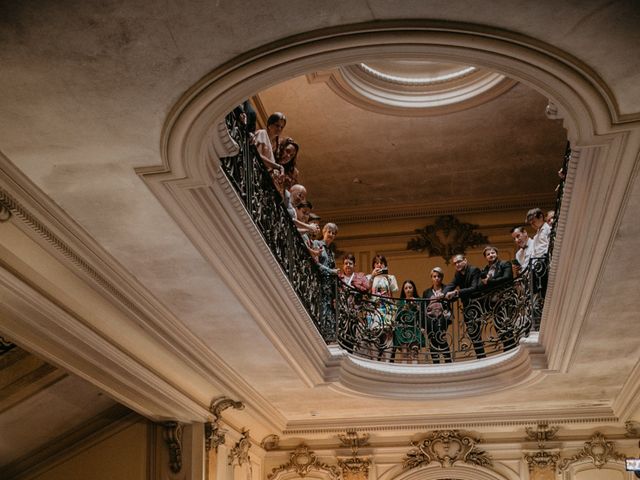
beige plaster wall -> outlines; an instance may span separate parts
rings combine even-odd
[[[86,448],[80,447],[77,452],[67,459],[56,464],[44,472],[32,478],[36,480],[85,480],[89,477],[93,480],[145,480],[149,478],[148,458],[149,454],[148,437],[148,425],[145,421],[141,420]]]

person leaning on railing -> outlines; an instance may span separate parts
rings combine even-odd
[[[280,112],[275,112],[268,117],[266,129],[261,129],[256,131],[252,140],[263,163],[270,172],[275,170],[280,174],[284,173],[284,167],[276,162],[274,153],[279,145],[279,137],[287,124],[286,116]]]
[[[444,278],[444,273],[441,267],[436,267],[431,270],[430,275],[432,286],[424,291],[422,297],[429,302],[425,304],[426,336],[428,340],[427,348],[433,364],[440,363],[440,354],[446,363],[451,363],[452,359],[449,344],[447,338],[447,331],[452,321],[452,314],[450,302],[445,299],[443,282]]]
[[[487,264],[481,272],[480,277],[480,291],[487,291],[507,286],[513,283],[513,279],[512,266],[510,262],[500,260],[498,256],[498,248],[489,245],[484,248],[483,255],[487,261]],[[513,319],[509,318],[505,309],[498,308],[501,301],[500,292],[496,291],[493,295],[488,293],[485,304],[489,310],[496,314],[493,319],[495,328],[502,343],[504,352],[516,347],[512,324]]]
[[[419,324],[419,313],[420,303],[414,301],[419,298],[417,288],[415,284],[412,280],[405,280],[402,285],[400,299],[396,315],[393,333],[393,354],[394,362],[407,361],[412,358],[413,363],[417,363],[417,355],[425,345],[423,334]]]
[[[462,254],[458,254],[451,257],[456,269],[456,273],[453,280],[445,288],[445,299],[450,300],[458,298],[461,300],[463,307],[463,317],[467,332],[467,334],[471,340],[477,359],[485,358],[486,356],[482,338],[482,327],[478,318],[474,317],[467,307],[472,295],[477,292],[480,279],[480,270],[476,267],[469,265],[466,257]]]
[[[348,253],[343,258],[342,268],[338,273],[340,280],[345,284],[362,293],[367,293],[370,288],[369,282],[366,276],[363,272],[356,272],[355,269],[356,261],[354,253]]]
[[[378,347],[378,358],[390,361],[393,341],[392,335],[393,315],[393,302],[387,302],[382,297],[392,298],[394,292],[398,291],[398,286],[397,281],[394,275],[389,274],[388,264],[385,256],[378,254],[372,259],[372,272],[367,277],[371,286],[371,293],[377,296],[373,300],[376,305],[377,314],[378,318],[373,319],[371,323],[373,328],[382,328],[383,332]]]
[[[516,226],[511,229],[511,235],[518,249],[515,254],[515,258],[518,264],[518,268],[517,268],[514,276],[518,276],[525,270],[528,268],[530,260],[533,254],[533,241],[529,237],[526,228],[523,226]]]
[[[335,296],[335,278],[338,272],[333,252],[330,248],[338,232],[338,228],[336,224],[332,223],[327,223],[323,228],[323,239],[318,241],[313,241],[313,249],[319,250],[318,259],[318,263],[321,273],[321,288],[322,292],[321,299],[321,317],[326,330],[335,332],[335,313],[333,304]]]
[[[298,183],[298,177],[299,173],[296,167],[296,161],[300,147],[292,138],[287,137],[277,145],[277,148],[274,152],[275,159],[278,165],[283,167],[282,173],[272,169],[272,179],[276,188],[284,199],[285,194],[285,190],[289,190],[294,185]]]

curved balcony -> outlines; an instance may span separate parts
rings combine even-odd
[[[538,329],[544,304],[549,257],[533,259],[529,267],[510,283],[497,288],[481,290],[472,296],[451,302],[442,299],[428,300],[423,299],[403,300],[383,297],[357,291],[341,282],[337,277],[322,272],[309,253],[267,171],[250,142],[243,124],[231,113],[226,118],[227,129],[238,148],[238,155],[221,159],[222,168],[270,250],[275,257],[323,339],[328,343],[336,343],[351,355],[377,361],[400,363],[452,363],[491,356],[516,348],[521,339]],[[562,183],[559,188],[556,209],[558,215],[562,193]],[[554,228],[551,236],[550,255],[553,247]],[[571,151],[567,148],[564,170]]]

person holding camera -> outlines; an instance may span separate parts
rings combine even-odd
[[[395,276],[389,274],[388,265],[385,256],[381,255],[376,255],[372,262],[372,272],[367,277],[371,287],[371,293],[375,295],[372,300],[375,305],[375,314],[370,317],[369,327],[373,335],[375,332],[376,339],[375,343],[378,351],[378,359],[383,359],[386,361],[390,361],[393,351],[393,343],[394,303],[385,299],[390,298],[399,290]]]

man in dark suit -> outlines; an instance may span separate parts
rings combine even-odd
[[[468,334],[473,344],[477,359],[486,358],[484,347],[482,340],[482,331],[480,319],[475,317],[467,308],[472,295],[478,291],[480,280],[480,270],[476,267],[469,265],[465,256],[461,254],[457,254],[451,258],[456,268],[456,273],[452,282],[447,285],[444,290],[446,299],[451,300],[458,298],[461,300],[463,307],[464,320]]]
[[[487,290],[509,285],[513,282],[513,275],[512,266],[510,262],[500,260],[498,256],[498,251],[496,247],[488,246],[482,251],[487,263],[480,275],[480,290]],[[515,337],[512,326],[512,319],[504,303],[500,301],[500,293],[496,291],[496,295],[492,294],[485,295],[485,304],[488,311],[494,312],[493,321],[497,332],[503,345],[503,350],[508,351],[516,346]]]

